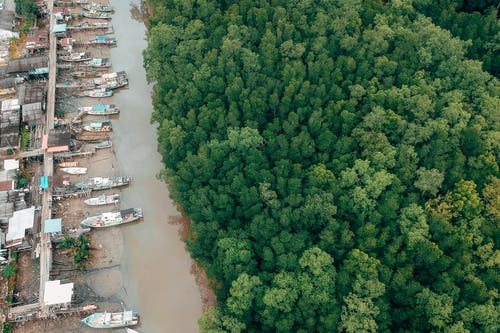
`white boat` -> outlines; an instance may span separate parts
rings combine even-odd
[[[139,333],[139,332],[129,328],[125,328],[127,333]]]
[[[69,55],[60,57],[60,60],[70,62],[77,62],[88,61],[91,59],[90,54],[89,52],[80,52],[78,53],[70,53]]]
[[[84,200],[84,203],[91,206],[96,206],[112,204],[116,204],[119,202],[120,198],[120,194],[116,193],[114,194],[108,195],[104,194],[97,197],[94,197]]]
[[[100,228],[111,227],[136,221],[142,218],[143,216],[142,210],[139,208],[129,208],[131,209],[126,209],[115,212],[106,212],[99,215],[93,216],[88,217],[81,221],[81,225],[86,227],[95,228]]]
[[[58,169],[61,170],[63,172],[74,175],[82,175],[87,173],[87,168],[83,167],[65,167]]]
[[[58,164],[58,165],[60,168],[73,167],[77,167],[79,163],[76,161],[72,162],[63,162]]]
[[[119,328],[138,324],[139,317],[137,312],[129,311],[122,311],[124,312],[110,313],[105,312],[103,313],[95,313],[83,319],[82,322],[89,326],[93,328]]]
[[[101,149],[109,148],[112,147],[112,141],[108,140],[107,140],[100,142],[95,145],[94,147],[96,150]]]
[[[108,132],[112,131],[112,127],[111,122],[105,121],[107,122],[96,122],[82,125],[82,129],[85,131],[92,132]]]
[[[101,89],[97,89],[84,91],[83,95],[89,97],[98,98],[109,97],[113,95],[113,92],[104,88],[99,88]]]
[[[102,116],[118,114],[120,112],[119,107],[114,105],[115,104],[96,104],[92,106],[87,106],[78,108],[79,113],[80,112],[84,112],[89,115],[95,115]]]

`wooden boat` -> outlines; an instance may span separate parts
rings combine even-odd
[[[90,115],[98,115],[102,116],[109,115],[118,114],[120,111],[118,107],[113,104],[96,104],[96,105],[78,108],[78,111]]]
[[[84,30],[103,29],[108,29],[112,28],[112,27],[111,23],[107,22],[97,22],[95,23],[83,22],[73,26],[69,26],[68,25],[67,30]]]
[[[96,122],[87,124],[83,124],[81,127],[84,131],[93,132],[108,132],[112,131],[112,127],[111,122],[107,121],[105,122]]]
[[[96,149],[103,149],[112,147],[112,141],[108,140],[97,143],[94,147]]]
[[[107,68],[111,67],[111,62],[109,58],[94,58],[90,60],[86,62],[85,61],[85,65],[95,68]]]
[[[95,328],[120,328],[128,326],[137,325],[139,318],[138,313],[133,311],[122,311],[124,312],[112,313],[106,313],[108,312],[100,313],[95,313],[90,315],[82,320],[83,323],[90,327]]]
[[[72,62],[80,62],[87,61],[91,59],[90,54],[89,52],[81,52],[77,53],[71,53],[67,56],[61,56],[59,59],[63,61]]]
[[[120,194],[116,193],[114,194],[108,195],[104,194],[97,197],[95,197],[84,200],[84,203],[91,206],[99,206],[103,205],[116,204],[119,202],[120,198]]]
[[[89,40],[88,44],[95,45],[116,45],[117,41],[116,38],[110,37],[100,36],[96,36],[96,37],[90,40]]]
[[[113,92],[104,88],[98,88],[100,89],[87,90],[83,92],[83,95],[87,97],[98,98],[100,98],[109,97],[113,95]]]
[[[124,186],[128,185],[131,181],[131,177],[119,176],[112,177],[95,177],[84,180],[79,182],[75,184],[75,187],[79,189],[102,190],[104,190]]]
[[[95,3],[91,3],[93,4],[82,4],[82,8],[88,11],[108,12],[113,12],[114,10],[115,9],[111,6],[102,5]]]
[[[128,77],[126,72],[124,71],[119,71],[121,72],[116,72],[103,74],[100,78],[97,78],[93,81],[96,86],[100,88],[109,89],[107,90],[116,89],[128,85]]]
[[[86,174],[87,172],[87,168],[83,167],[65,167],[58,170],[61,170],[63,172],[74,175],[79,175]]]
[[[109,12],[102,12],[94,10],[90,10],[92,11],[85,11],[81,13],[81,16],[92,19],[111,19],[112,17],[111,13]]]
[[[138,220],[142,218],[143,216],[142,210],[139,208],[130,208],[128,209],[122,210],[115,212],[106,212],[99,215],[93,216],[88,217],[81,221],[81,225],[86,227],[95,228],[101,228],[110,227],[133,222]]]

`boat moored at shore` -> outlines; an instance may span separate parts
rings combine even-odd
[[[111,6],[107,5],[102,5],[95,3],[90,3],[86,4],[82,4],[82,8],[88,11],[107,12],[113,12],[114,10],[115,9]]]
[[[58,170],[61,170],[63,172],[74,175],[82,175],[87,173],[87,168],[83,167],[63,167]]]
[[[88,217],[81,221],[81,225],[86,227],[95,228],[101,228],[110,227],[133,222],[138,220],[142,218],[143,216],[142,210],[139,208],[130,208],[114,212],[106,212],[99,215],[93,216]]]
[[[104,190],[124,186],[128,185],[131,181],[131,177],[119,176],[115,176],[111,177],[95,177],[84,180],[79,182],[75,184],[76,188],[81,189],[100,190]]]
[[[91,198],[84,200],[84,203],[90,206],[99,206],[112,204],[116,204],[119,202],[120,198],[120,194],[116,193],[115,194],[105,195],[107,194],[99,195],[101,196]]]
[[[111,97],[113,94],[113,92],[104,88],[99,88],[101,89],[96,89],[84,91],[83,94],[83,95],[87,97],[98,98]]]
[[[90,327],[95,328],[122,328],[128,326],[132,326],[137,324],[139,320],[139,316],[137,312],[131,311],[122,311],[124,312],[110,313],[106,312],[102,313],[95,313],[90,315],[82,320],[83,323]]]
[[[112,17],[111,13],[109,12],[104,12],[95,10],[91,10],[89,11],[85,11],[80,14],[81,16],[92,19],[111,19]]]

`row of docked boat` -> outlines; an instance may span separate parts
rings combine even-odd
[[[137,325],[139,321],[139,315],[136,311],[129,311],[117,312],[100,312],[92,314],[81,320],[84,324],[92,328],[103,329],[125,328],[127,333],[139,333],[127,327]],[[116,226],[142,219],[143,215],[141,208],[129,208],[88,217],[81,221],[82,227],[101,228]],[[99,98],[112,96],[112,90],[128,83],[128,81],[122,79],[118,73],[112,73],[98,79],[94,79],[95,89],[84,91],[84,96]],[[83,180],[74,185],[78,189],[96,191],[117,188],[127,185],[131,182],[131,177],[95,177]],[[85,0],[76,0],[85,11],[80,15],[92,19],[110,19],[113,7],[99,4]],[[108,58],[92,58],[86,51],[75,55],[69,55],[61,60],[93,68],[107,68],[112,66]],[[99,104],[78,108],[79,114],[84,114],[100,116],[105,116],[119,113],[119,108],[111,104]],[[119,205],[120,194],[114,193],[112,194],[105,194],[85,199],[84,203],[89,206]],[[111,122],[100,122],[81,125],[84,131],[101,132],[111,131]],[[60,165],[60,170],[67,173],[77,175],[85,174],[88,169],[79,167],[75,164]],[[116,39],[101,36],[97,36],[85,44],[110,45],[116,44]],[[95,144],[95,149],[104,149],[112,146],[112,141],[106,140]],[[75,29],[99,28],[95,24],[85,23]],[[108,26],[108,23],[98,23]]]

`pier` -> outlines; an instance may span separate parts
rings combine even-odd
[[[39,293],[40,317],[48,317],[50,314],[48,306],[44,304],[45,283],[49,280],[52,261],[52,254],[51,243],[49,235],[43,232],[46,220],[51,218],[51,214],[52,192],[50,187],[44,190],[42,198],[42,207],[40,237],[40,288]],[[54,15],[51,15],[49,29],[49,72],[47,98],[47,103],[45,135],[49,135],[49,131],[54,128],[55,99],[57,66],[57,48],[56,37],[53,31],[56,22]],[[49,177],[53,176],[53,159],[52,152],[44,151],[44,175]],[[47,5],[49,12],[52,13],[54,6],[54,0],[48,0]]]

